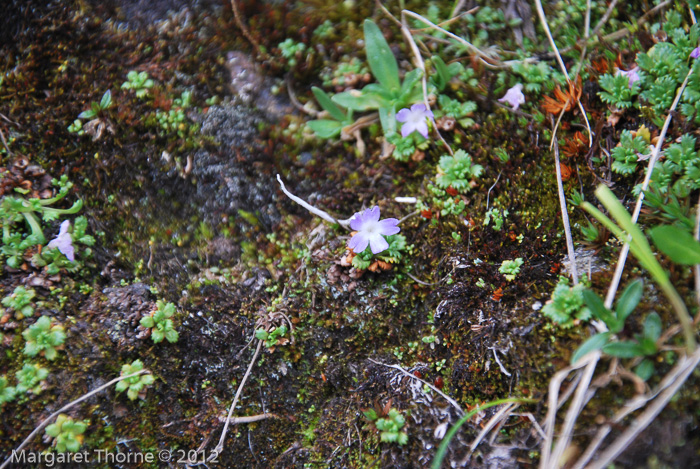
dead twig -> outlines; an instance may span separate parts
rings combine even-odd
[[[235,21],[237,25],[246,39],[251,43],[255,50],[257,55],[265,59],[269,59],[269,56],[261,50],[260,45],[256,39],[251,35],[247,27],[243,22],[242,17],[238,8],[236,0],[231,0],[231,3]]]

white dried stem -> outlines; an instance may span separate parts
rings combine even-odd
[[[288,191],[283,183],[279,174],[277,174],[277,179],[280,185],[283,192],[292,200],[313,214],[331,223],[336,223],[347,228],[348,228],[351,219],[345,220],[337,220],[330,215],[326,212],[315,207]]]

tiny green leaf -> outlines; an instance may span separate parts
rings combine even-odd
[[[613,332],[619,332],[622,328],[627,317],[631,314],[638,304],[641,299],[643,292],[643,281],[639,279],[627,285],[617,302],[615,310],[620,329]]]
[[[331,98],[326,92],[321,89],[317,87],[312,87],[312,90],[317,100],[323,109],[329,112],[329,113],[335,120],[342,121],[346,119],[346,115],[339,106],[334,103]]]
[[[588,339],[576,350],[572,356],[571,361],[572,364],[576,363],[580,358],[593,351],[601,349],[607,342],[612,333],[606,332],[604,333],[600,333],[593,336]]]
[[[656,312],[653,312],[646,317],[644,328],[644,337],[654,342],[658,340],[661,334],[662,328],[662,324],[661,320],[659,316]]]
[[[620,358],[632,358],[645,355],[645,351],[641,345],[635,342],[623,341],[625,342],[615,342],[609,343],[603,346],[603,352],[609,355]]]

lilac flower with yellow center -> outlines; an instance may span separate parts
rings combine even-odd
[[[622,75],[627,77],[628,79],[628,85],[631,89],[633,85],[633,84],[641,79],[638,73],[639,67],[637,66],[628,71],[620,70],[618,70],[617,75]]]
[[[348,248],[357,253],[363,252],[369,245],[373,254],[377,254],[389,248],[389,245],[384,236],[394,235],[400,232],[397,219],[391,217],[380,221],[380,211],[378,206],[357,213],[350,219],[350,227],[356,232],[348,242]]]
[[[58,236],[48,243],[47,248],[56,248],[65,255],[68,260],[72,262],[75,260],[74,252],[74,248],[72,244],[72,238],[68,230],[70,226],[70,222],[66,220],[62,222]]]
[[[505,95],[497,101],[503,103],[507,103],[513,108],[511,109],[517,110],[520,105],[525,103],[525,97],[522,92],[523,86],[522,84],[518,83],[507,91]]]
[[[425,105],[421,103],[413,104],[410,109],[406,108],[402,109],[396,113],[396,118],[398,121],[403,123],[401,131],[403,137],[406,137],[416,130],[425,138],[428,138],[428,128],[427,121],[428,119],[433,120],[434,118],[432,111],[428,110]]]

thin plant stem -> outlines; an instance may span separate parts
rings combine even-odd
[[[255,353],[241,382],[239,385],[233,401],[229,409],[228,415],[218,443],[213,452],[209,457],[208,460],[212,460],[217,458],[222,453],[224,448],[224,444],[229,426],[232,421],[232,415],[236,405],[248,378],[256,361],[262,347],[264,341],[259,340]]]
[[[571,267],[570,273],[571,271],[572,280],[574,285],[578,285],[578,276],[575,252],[567,208],[566,197],[564,191],[560,164],[558,143],[555,138],[554,145],[555,168],[557,183],[557,187],[560,205],[562,220],[564,227],[566,241],[569,260]]]

